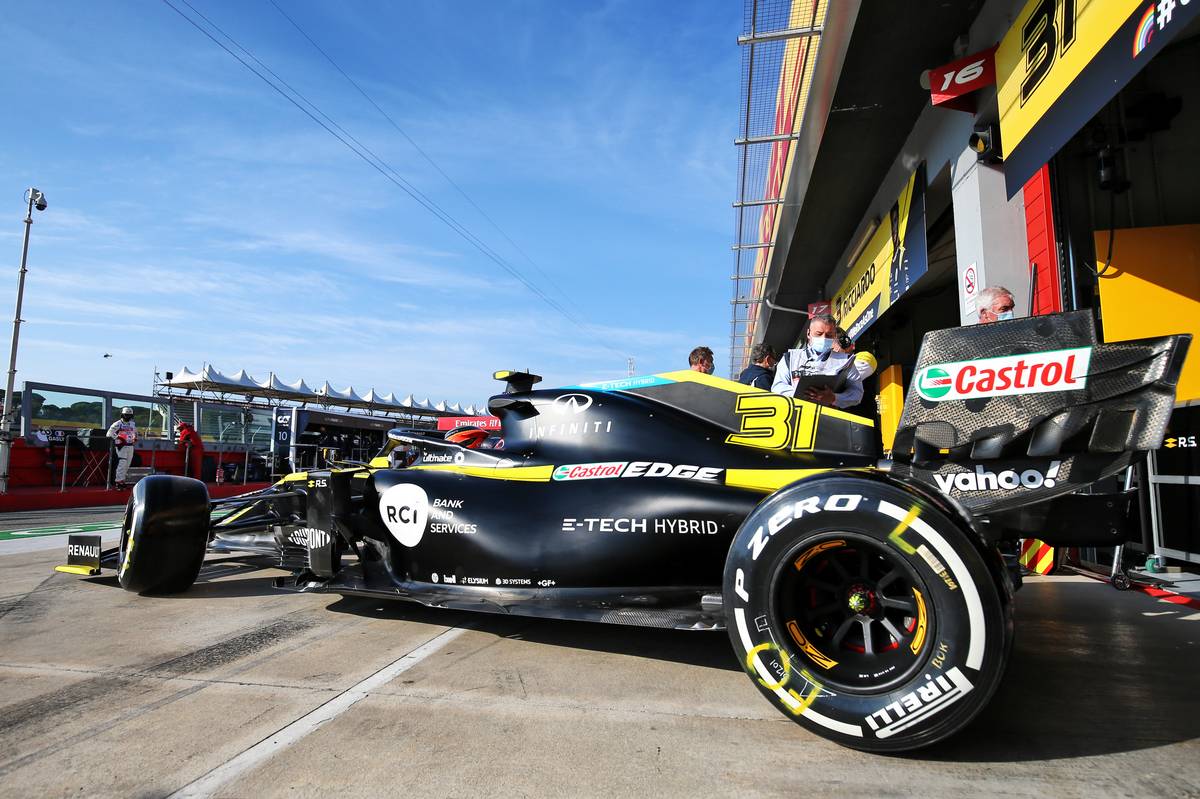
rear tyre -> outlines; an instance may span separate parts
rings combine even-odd
[[[121,537],[118,576],[122,588],[141,594],[166,594],[182,592],[193,584],[198,574],[207,548],[209,524],[209,498],[205,483],[190,478],[162,475],[144,477],[136,485],[126,508]]]
[[[875,752],[904,751],[930,745],[963,728],[989,700],[1002,676],[1011,640],[1011,612],[998,553],[991,569],[981,543],[940,503],[889,478],[831,474],[789,486],[759,506],[738,531],[727,559],[723,587],[727,625],[738,659],[764,695],[787,716],[818,735],[850,747]]]

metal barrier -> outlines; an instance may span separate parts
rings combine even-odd
[[[62,458],[63,462],[62,469],[62,476],[60,489],[60,493],[65,493],[66,489],[66,481],[69,458],[71,435],[64,437],[64,444],[62,452]]]

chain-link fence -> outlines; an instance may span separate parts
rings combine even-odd
[[[739,165],[735,220],[735,274],[733,278],[730,360],[730,374],[735,378],[744,366],[753,339],[758,307],[762,301],[767,267],[778,232],[779,218],[795,141],[800,130],[820,40],[827,0],[745,0],[744,26],[738,42],[742,49],[739,138],[737,142]]]

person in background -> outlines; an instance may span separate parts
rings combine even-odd
[[[699,346],[692,350],[689,356],[689,369],[711,375],[715,371],[713,350],[705,346]]]
[[[124,489],[128,487],[126,481],[127,472],[134,455],[137,438],[137,429],[134,420],[134,410],[128,406],[121,409],[120,419],[111,424],[106,435],[110,439],[115,450],[116,462],[114,485],[116,489]]]
[[[870,352],[857,352],[855,343],[844,329],[838,327],[833,351],[851,355],[854,359],[855,368],[859,371],[860,378],[865,381],[877,370],[877,360]]]
[[[181,420],[176,422],[177,448],[183,453],[184,461],[183,466],[184,476],[193,477],[199,479],[201,475],[201,466],[203,458],[203,442],[201,437],[191,424]]]
[[[1015,298],[1011,291],[1001,286],[989,286],[980,291],[977,298],[978,320],[980,324],[1014,319]]]
[[[850,354],[854,352],[855,346],[853,341],[847,332],[839,326],[836,329],[833,347],[833,351],[841,353]]]
[[[764,343],[758,343],[751,350],[750,357],[751,363],[742,372],[738,380],[741,383],[769,391],[773,380],[775,367],[778,362],[778,355],[772,346]]]
[[[776,393],[791,396],[801,377],[812,375],[834,375],[848,366],[851,356],[845,353],[835,352],[834,347],[838,329],[836,321],[830,314],[819,314],[811,317],[806,330],[806,338],[802,347],[788,350],[778,364],[772,389]],[[862,401],[863,393],[861,378],[857,369],[851,368],[846,374],[845,390],[836,393],[828,387],[810,387],[803,399],[840,408],[852,407]]]

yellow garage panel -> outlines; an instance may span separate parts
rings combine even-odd
[[[1200,224],[1159,227],[1122,229],[1116,230],[1111,267],[1099,279],[1104,341],[1118,341],[1189,332],[1200,339]],[[1177,401],[1200,399],[1200,356],[1194,347],[1185,362],[1177,393]],[[1107,254],[1109,231],[1095,233],[1095,246],[1101,270]]]
[[[904,406],[902,366],[894,363],[879,373],[879,407],[881,423],[880,429],[884,451],[890,453],[893,447],[895,437]]]

